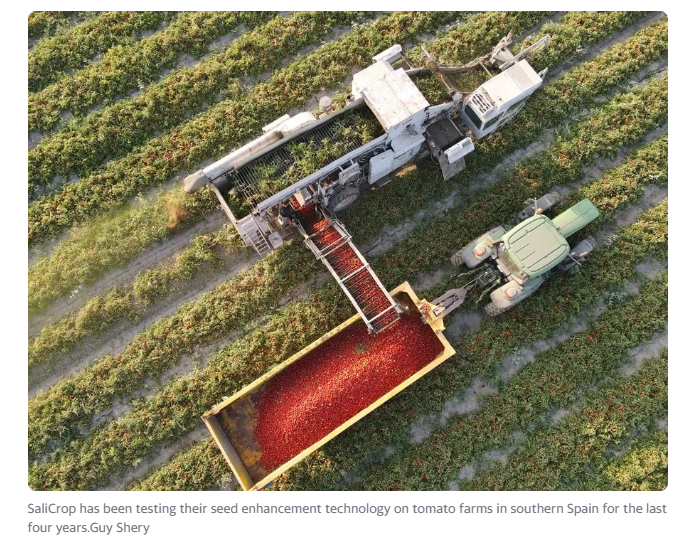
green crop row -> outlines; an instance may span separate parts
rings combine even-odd
[[[234,229],[227,225],[215,233],[195,236],[186,248],[152,268],[138,273],[130,287],[116,286],[104,295],[90,298],[84,306],[56,322],[45,327],[29,342],[28,357],[29,369],[39,364],[52,362],[59,356],[69,352],[86,338],[94,338],[105,331],[114,323],[122,319],[136,321],[146,313],[146,309],[156,302],[168,298],[174,293],[183,292],[185,282],[191,280],[208,267],[221,268],[225,261],[224,257],[244,251],[243,243]]]
[[[607,384],[586,394],[579,411],[566,417],[557,425],[536,430],[509,458],[506,464],[489,470],[475,479],[461,486],[462,490],[478,491],[489,490],[509,491],[522,490],[552,490],[577,480],[584,481],[588,476],[586,472],[589,463],[602,460],[608,447],[618,443],[632,431],[653,423],[657,416],[666,415],[668,406],[668,355],[666,351],[663,356],[645,361],[643,367],[630,377],[617,377]],[[661,450],[644,448],[627,459],[630,465],[617,462],[606,470],[609,489],[627,490],[628,485],[637,487],[633,477],[634,470],[639,469],[644,482],[646,465],[653,469],[662,464]],[[660,472],[659,480],[650,477],[650,484],[655,485],[663,479]],[[639,307],[642,312],[639,318],[645,317],[645,307]],[[509,409],[517,406],[507,404],[504,408]],[[589,356],[597,352],[583,352]],[[666,454],[663,459],[666,469]],[[655,488],[663,490],[667,486]]]
[[[314,273],[319,264],[303,245],[296,245],[293,250],[284,250],[266,257],[255,265],[203,295],[196,301],[184,305],[172,316],[158,321],[144,332],[136,336],[123,352],[114,356],[106,356],[72,377],[68,377],[49,389],[36,395],[29,403],[29,451],[32,456],[44,452],[52,446],[72,439],[84,428],[89,427],[93,415],[112,404],[115,397],[128,397],[133,390],[140,389],[149,378],[156,378],[178,362],[183,354],[192,352],[196,346],[216,340],[247,323],[256,315],[275,306],[303,276]]]
[[[635,141],[646,131],[667,117],[667,79],[662,78],[650,82],[610,101],[608,105],[573,130],[574,138],[562,141],[550,150],[519,165],[511,179],[507,178],[489,192],[490,197],[481,197],[478,205],[468,204],[466,209],[456,209],[430,224],[419,228],[419,232],[400,244],[401,249],[377,258],[380,278],[387,284],[395,284],[441,263],[431,252],[450,252],[454,242],[477,227],[488,228],[496,213],[508,213],[508,205],[523,199],[523,191],[530,189],[534,182],[539,185],[570,182],[582,176],[583,166],[601,155],[615,154],[623,144]],[[31,455],[39,454],[54,438],[60,441],[72,438],[78,431],[78,426],[88,425],[90,416],[106,406],[117,396],[132,393],[132,381],[125,385],[121,376],[108,386],[100,386],[97,392],[91,391],[94,373],[101,379],[110,379],[109,370],[102,376],[103,366],[112,367],[111,361],[107,358],[103,362],[37,396],[29,403],[30,425],[29,439]],[[196,304],[187,304],[175,316],[158,323],[157,327],[168,330],[173,322],[184,319],[184,312],[199,313],[223,299],[223,287],[253,272],[248,270],[228,283],[208,293]],[[140,356],[140,341],[155,351],[157,345],[150,339],[158,334],[152,331],[141,335],[120,357],[122,367],[114,373],[124,375],[128,379]],[[285,281],[279,268],[265,283],[263,298],[270,299],[284,295]],[[173,349],[163,363],[150,364],[135,382],[139,385],[149,373],[171,366]],[[188,349],[211,335],[192,330],[184,335],[185,345]],[[314,259],[293,277],[304,279],[318,267]],[[257,294],[251,292],[244,301],[239,295],[232,298],[233,306],[254,305],[250,297]],[[88,382],[78,386],[86,397],[69,397],[73,392],[74,382]],[[221,329],[221,318],[214,314],[207,317]],[[305,249],[293,250],[302,261]],[[281,261],[285,260],[292,251],[282,250]],[[618,133],[610,133],[609,125],[618,126]],[[582,152],[589,144],[597,153]],[[169,334],[160,341],[169,348]],[[532,167],[535,173],[523,176]],[[247,315],[254,316],[256,309]],[[544,178],[537,183],[537,176]]]
[[[143,205],[72,231],[71,239],[60,244],[51,257],[43,259],[29,270],[29,311],[37,312],[62,295],[83,283],[92,282],[107,270],[130,261],[146,246],[162,239],[177,228],[194,223],[217,205],[215,195],[209,191],[185,198],[181,189],[164,194],[154,205]],[[515,137],[503,136],[499,140],[506,151],[518,145],[522,141],[533,141],[541,131],[543,118],[552,119],[545,126],[557,124],[548,112],[557,111],[558,123],[567,118],[576,109],[589,104],[591,98],[608,90],[666,51],[666,25],[658,24],[643,30],[632,38],[576,69],[556,93],[548,86],[539,92],[552,93],[549,99],[538,102],[538,93],[528,104],[535,102],[536,113],[528,116],[522,111],[516,124],[505,129]],[[344,219],[360,241],[380,231],[386,222],[398,221],[443,195],[447,195],[454,187],[454,183],[444,183],[437,172],[425,181],[412,175],[400,176],[380,190],[370,193],[355,211],[357,216],[366,216],[365,220],[351,220],[351,213],[342,214]],[[476,152],[483,155],[481,160],[469,162],[469,167],[457,177],[457,182],[465,182],[469,173],[481,171],[481,164],[499,162],[499,145],[491,145],[483,152],[484,141],[480,141]],[[570,99],[573,105],[569,108],[563,107],[561,103]],[[410,189],[416,195],[411,200],[407,196]],[[580,85],[577,78],[582,78],[587,84]],[[570,96],[574,87],[577,92]]]
[[[280,357],[273,359],[264,353],[257,355],[255,348],[247,348],[245,341],[241,339],[210,361],[205,371],[186,378],[179,379],[159,393],[151,402],[147,402],[141,407],[148,412],[152,409],[162,412],[159,401],[169,397],[171,391],[182,385],[185,392],[178,397],[184,397],[184,410],[177,404],[174,409],[176,419],[185,419],[183,424],[178,420],[171,429],[165,425],[159,427],[160,434],[155,438],[151,433],[149,441],[137,438],[128,452],[122,458],[125,464],[159,444],[170,437],[170,430],[178,431],[193,425],[198,414],[222,394],[228,393],[227,387],[238,389],[249,381],[252,375],[256,377],[264,372],[271,363],[279,362]],[[310,303],[302,302],[289,305],[283,318],[288,322],[294,318],[294,314],[327,314],[334,322],[341,321],[351,312],[351,308],[336,287],[329,287],[315,294]],[[269,337],[272,345],[279,344],[279,349],[270,348],[271,352],[285,353],[285,350],[293,353],[318,336],[304,331],[309,328],[300,319],[300,324],[294,327],[286,325],[280,319],[257,332],[259,337]],[[223,392],[211,385],[217,378],[217,373],[215,368],[218,363],[231,367],[232,379],[225,376],[219,384],[226,386]],[[380,261],[372,262],[375,268],[383,270],[380,276],[391,272],[378,265]],[[646,93],[647,85],[629,95]],[[109,435],[108,440],[112,437],[114,429],[108,429],[102,434]],[[251,345],[255,340],[255,333],[246,338]],[[644,101],[636,102],[635,107],[642,110]],[[616,103],[623,100],[623,96],[609,107],[614,112]],[[131,416],[144,416],[138,408]],[[661,93],[654,92],[656,99],[662,101]],[[629,138],[638,137],[632,129],[629,133]],[[123,423],[128,427],[128,423],[117,419],[113,424]],[[325,305],[322,297],[328,297],[331,301]],[[46,429],[54,428],[52,424],[43,424]],[[232,362],[243,359],[237,366]],[[643,117],[640,111],[636,111],[638,117]],[[650,102],[647,113],[653,107]],[[265,346],[261,340],[257,346]],[[320,332],[328,327],[319,327]],[[177,391],[172,395],[177,397]],[[117,468],[113,463],[111,468]],[[199,400],[192,400],[195,396]]]
[[[232,474],[215,442],[210,438],[198,444],[195,444],[182,453],[178,454],[161,467],[157,469],[144,479],[131,485],[130,490],[143,491],[172,491],[176,490],[199,491],[214,487],[218,487],[232,481]]]
[[[455,345],[457,355],[415,384],[413,390],[382,406],[347,431],[346,438],[336,439],[298,465],[275,483],[281,489],[313,489],[332,488],[343,473],[359,465],[373,450],[385,448],[406,437],[410,422],[432,405],[432,411],[441,411],[446,401],[459,389],[466,388],[474,378],[495,365],[523,341],[544,339],[557,330],[561,323],[610,288],[630,277],[635,264],[651,253],[666,257],[667,206],[661,206],[644,215],[618,236],[625,249],[615,246],[610,259],[596,260],[596,270],[587,264],[578,276],[557,280],[541,294],[525,301],[504,317],[484,321],[479,328]],[[230,475],[228,467],[218,471],[215,457],[201,458],[199,451],[207,446],[207,441],[196,444],[144,478],[140,483],[145,488],[152,479],[158,484],[156,489],[198,490],[215,488]],[[224,365],[228,365],[238,354],[242,345],[236,344],[219,353],[212,363],[220,363],[220,355],[225,357]],[[198,476],[188,477],[187,470],[202,471],[204,467],[218,472],[217,478],[201,481]],[[590,281],[598,268],[606,271],[601,280]],[[162,486],[162,481],[173,478],[173,472],[178,474],[175,485]],[[304,336],[303,345],[295,346],[296,350],[319,336]],[[239,389],[233,387],[221,394],[233,393]],[[187,468],[186,458],[195,458]],[[281,329],[278,322],[272,329]]]
[[[28,18],[28,35],[30,40],[36,40],[53,36],[58,32],[70,26],[75,22],[79,22],[94,16],[98,12],[59,11],[33,11]]]
[[[267,82],[255,86],[251,92],[219,103],[174,129],[154,139],[125,157],[110,162],[102,169],[77,183],[65,185],[60,192],[35,201],[29,208],[29,233],[30,245],[57,233],[63,228],[124,202],[145,188],[161,184],[183,170],[191,170],[204,159],[221,157],[231,149],[260,133],[260,128],[273,120],[281,112],[302,106],[315,93],[341,83],[355,66],[367,66],[374,54],[398,42],[403,43],[421,34],[434,31],[459,17],[456,12],[398,12],[365,25],[293,62],[286,68],[276,71]],[[528,26],[538,15],[513,13],[510,23]],[[196,199],[210,203],[208,190],[188,199],[191,205],[197,205]],[[490,17],[489,13],[469,17],[465,25],[480,17]]]
[[[127,46],[120,46],[109,50],[101,60],[29,96],[29,131],[45,132],[54,128],[62,121],[61,112],[68,111],[76,116],[82,116],[93,106],[104,103],[108,103],[128,93],[156,80],[163,71],[175,67],[181,55],[188,54],[198,58],[208,52],[209,45],[217,38],[235,30],[241,23],[251,28],[264,23],[275,16],[276,12],[231,12],[190,12],[182,14],[164,30]],[[170,95],[174,79],[166,78],[167,99],[175,100]],[[188,77],[191,70],[180,70],[174,77],[179,80],[180,75]],[[102,118],[103,112],[97,115]],[[229,64],[225,69],[233,67]]]
[[[510,153],[537,141],[544,129],[552,128],[565,121],[581,109],[590,106],[593,98],[605,94],[650,63],[666,54],[668,49],[668,23],[664,19],[645,27],[631,37],[566,73],[534,94],[513,122],[488,138],[475,142],[476,150],[465,158],[467,167],[449,182],[444,182],[438,168],[430,178],[421,180],[421,176],[412,170],[382,188],[366,195],[358,209],[341,213],[342,220],[348,224],[349,213],[365,211],[366,221],[352,221],[350,230],[357,240],[366,241],[376,237],[384,226],[393,226],[404,221],[434,201],[447,197],[459,186],[467,183],[479,173],[488,172]],[[550,67],[555,67],[557,59],[561,63],[570,55],[549,53]],[[603,28],[619,30],[614,23]],[[562,33],[570,37],[568,26]],[[580,43],[580,35],[573,43]],[[412,191],[414,198],[407,198]]]
[[[59,79],[65,72],[78,69],[91,61],[93,57],[117,45],[130,43],[136,34],[143,31],[157,29],[162,23],[170,21],[177,16],[177,12],[151,11],[114,11],[103,13],[51,38],[42,41],[28,54],[28,83],[30,92],[36,92]]]
[[[585,478],[566,485],[576,490],[616,491],[663,491],[668,485],[668,434],[666,430],[655,425],[651,425],[650,429],[633,443],[626,448],[620,456],[603,457],[588,465]],[[163,488],[162,477],[158,477]],[[664,352],[665,357],[669,354]]]
[[[308,45],[318,43],[335,27],[350,23],[373,14],[358,12],[316,12],[296,14],[289,18],[279,17],[237,39],[223,53],[213,56],[195,67],[177,71],[133,99],[120,101],[77,122],[71,124],[61,131],[42,140],[37,147],[29,151],[29,191],[31,196],[40,185],[49,184],[54,175],[84,174],[101,167],[105,159],[114,159],[125,155],[133,149],[145,143],[159,131],[168,130],[181,123],[189,124],[188,116],[219,100],[236,100],[246,96],[246,89],[239,83],[238,78],[258,75],[268,70],[280,67],[283,60]],[[110,182],[115,182],[118,173],[109,166]],[[254,16],[254,24],[260,21],[260,17]],[[148,165],[152,155],[143,164]]]
[[[637,139],[652,126],[666,118],[667,100],[667,81],[663,78],[644,85],[610,101],[608,105],[574,129],[572,138],[560,142],[555,147],[519,165],[514,173],[491,190],[488,197],[481,195],[479,204],[456,210],[420,229],[420,235],[414,235],[399,245],[403,248],[380,257],[379,275],[386,284],[395,284],[441,263],[428,252],[445,252],[468,231],[477,227],[488,228],[494,216],[508,212],[508,205],[523,199],[523,190],[529,190],[539,176],[544,179],[536,184],[553,183],[564,184],[582,176],[583,166],[601,155],[615,154],[622,145]],[[53,439],[60,441],[73,438],[81,426],[87,426],[92,415],[107,406],[115,397],[131,393],[133,383],[139,386],[150,373],[159,374],[174,363],[172,356],[177,350],[177,360],[184,350],[171,349],[169,329],[185,318],[185,312],[196,314],[206,312],[224,299],[226,285],[244,280],[254,272],[255,267],[205,295],[195,304],[191,303],[181,308],[176,315],[156,324],[156,328],[137,337],[115,364],[108,358],[72,378],[63,380],[56,386],[34,398],[29,404],[30,425],[29,434],[30,454],[35,455],[42,452]],[[265,278],[261,294],[265,300],[282,297],[289,283],[281,275],[284,266],[276,266],[271,277]],[[136,365],[142,355],[140,343],[144,343],[147,350],[156,350],[157,327],[167,331],[160,341],[167,358],[153,363],[146,358],[147,368],[144,372]],[[252,291],[243,296],[233,295],[231,302],[234,308],[249,306],[253,308],[245,317],[254,317],[259,308],[252,297],[259,294]],[[183,335],[185,348],[190,348],[209,338],[211,334],[193,329]],[[291,255],[303,261],[307,251],[302,247],[280,250],[281,262],[288,260]],[[302,281],[317,269],[317,262],[313,259],[293,277]],[[214,314],[207,317],[218,328],[227,331],[227,324],[221,325],[221,317]],[[94,374],[100,380],[107,379],[111,384],[93,389]],[[618,127],[618,134],[612,134],[607,128],[610,124]],[[597,154],[582,151],[588,145],[595,149]],[[110,376],[110,369],[114,366],[120,377]],[[139,378],[131,379],[131,372],[135,367]],[[535,172],[529,176],[523,174],[531,169]],[[81,393],[71,397],[76,387]]]

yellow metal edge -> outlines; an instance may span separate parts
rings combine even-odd
[[[445,328],[441,317],[429,324],[444,347],[443,352],[436,358],[422,369],[404,381],[357,414],[333,430],[324,437],[266,476],[253,484],[247,471],[223,430],[219,436],[208,421],[230,404],[249,393],[279,372],[360,319],[358,314],[351,317],[290,357],[256,380],[243,388],[205,413],[202,417],[235,475],[239,480],[244,490],[255,491],[263,488],[276,478],[301,461],[306,457],[384,403],[455,354],[455,350],[444,336],[442,332]],[[398,286],[390,292],[391,297],[403,291],[407,294],[418,308],[421,302],[407,281]],[[236,455],[236,464],[231,455]],[[246,478],[252,485],[246,484]],[[225,444],[230,448],[225,450]],[[234,454],[228,453],[230,449]]]
[[[235,450],[221,426],[215,415],[203,415],[202,418],[228,463],[236,478],[244,490],[250,490],[254,485],[253,481],[241,460],[237,451]]]

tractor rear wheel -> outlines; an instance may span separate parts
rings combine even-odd
[[[505,312],[506,312],[507,308],[500,308],[495,305],[494,302],[489,302],[484,308],[485,311],[487,315],[493,317],[501,314]]]

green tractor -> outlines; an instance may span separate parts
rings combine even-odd
[[[461,288],[449,291],[432,303],[443,307],[446,313],[462,304],[470,289],[482,290],[481,297],[490,291],[491,302],[484,308],[488,315],[493,316],[500,314],[511,308],[532,294],[555,272],[577,273],[582,261],[596,246],[594,238],[588,237],[571,249],[566,239],[599,216],[599,212],[589,199],[585,199],[552,219],[542,214],[559,200],[559,195],[554,192],[528,202],[528,206],[507,226],[495,227],[455,253],[451,259],[454,266],[466,265],[471,270],[463,276],[470,276],[470,281]]]

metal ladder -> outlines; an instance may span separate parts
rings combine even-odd
[[[237,230],[246,244],[253,247],[257,252],[261,258],[271,252],[273,249],[267,240],[259,224],[253,215],[250,215],[237,221]]]

